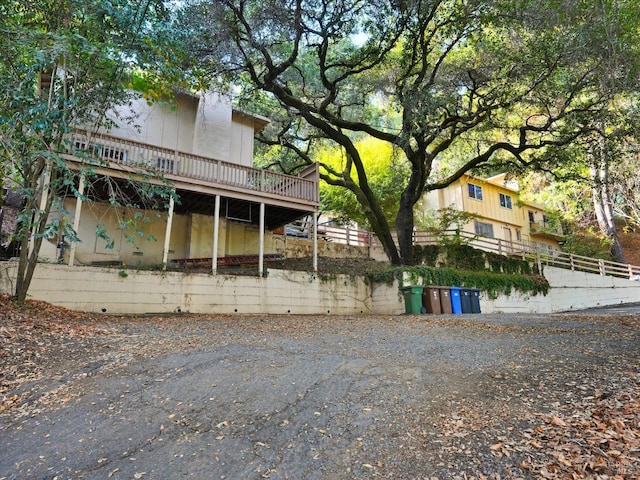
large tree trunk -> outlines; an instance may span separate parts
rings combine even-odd
[[[385,217],[382,211],[377,204],[372,205],[370,200],[361,187],[348,179],[345,183],[347,187],[354,193],[359,203],[363,209],[373,231],[380,242],[388,258],[392,265],[400,265],[401,263],[397,248]]]
[[[400,255],[400,260],[403,265],[409,265],[413,264],[413,229],[414,225],[413,206],[414,205],[409,194],[405,191],[401,196],[400,203],[396,220],[396,225]]]
[[[24,225],[20,233],[21,237],[20,242],[20,252],[14,299],[19,303],[24,303],[37,265],[39,253],[52,205],[53,201],[53,197],[51,190],[52,177],[56,173],[49,165],[41,180],[41,184],[40,195],[31,197],[25,207],[26,211],[31,211],[35,210],[33,218],[30,222],[30,225]],[[33,179],[38,178],[34,174]],[[42,169],[37,169],[37,171],[42,171]]]
[[[613,208],[613,203],[610,195],[609,182],[609,171],[608,166],[607,151],[604,139],[600,139],[597,149],[591,151],[591,158],[590,173],[592,184],[592,196],[594,211],[599,227],[601,231],[611,243],[611,253],[613,260],[622,263],[626,263],[624,253],[619,239],[614,221]]]

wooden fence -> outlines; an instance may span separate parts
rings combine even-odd
[[[542,265],[546,265],[605,276],[621,277],[640,281],[640,266],[615,262],[563,252],[534,242],[521,242],[485,237],[465,232],[448,231],[444,233],[450,236],[459,235],[461,242],[478,249],[495,253],[502,255],[518,257],[537,264],[540,271]],[[339,227],[324,227],[320,224],[318,233],[320,239],[364,247],[382,247],[376,236],[371,232],[356,229]],[[424,232],[415,231],[413,235],[413,245],[437,244],[441,242],[441,237]]]

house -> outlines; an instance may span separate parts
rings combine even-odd
[[[524,248],[541,249],[550,252],[559,250],[562,239],[562,231],[559,224],[551,220],[546,214],[543,206],[520,199],[517,183],[508,180],[505,173],[484,179],[464,174],[458,181],[443,189],[430,192],[425,196],[425,207],[436,210],[452,206],[459,210],[475,214],[476,218],[463,227],[463,232],[497,240],[512,250]]]
[[[263,260],[274,248],[269,231],[317,211],[319,203],[317,167],[313,165],[294,177],[253,167],[254,136],[269,122],[266,118],[234,109],[226,96],[210,93],[205,94],[177,93],[172,104],[159,102],[149,105],[143,98],[118,108],[118,118],[133,117],[132,123],[114,121],[112,127],[96,131],[78,129],[70,135],[70,143],[77,150],[64,156],[70,168],[78,172],[75,182],[82,196],[67,194],[49,220],[73,226],[79,241],[71,241],[60,234],[43,243],[39,256],[74,265],[157,265],[179,260],[206,259],[215,271],[219,262],[230,256],[253,255],[261,269]],[[130,178],[142,181],[148,170],[160,171],[176,195],[155,211],[141,204],[138,208],[113,207],[107,201],[106,189],[120,189],[132,195]],[[82,168],[92,163],[87,153],[102,160],[91,166],[96,175],[90,181],[82,172]]]

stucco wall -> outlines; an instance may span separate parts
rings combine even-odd
[[[549,295],[549,300],[552,305],[561,307],[560,311],[580,309],[602,306],[640,302],[640,281],[632,281],[627,279],[580,272],[572,272],[568,270],[546,266],[543,271],[551,286],[551,291]]]

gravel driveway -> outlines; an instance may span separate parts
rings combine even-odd
[[[35,362],[43,364],[37,378],[22,382],[4,396],[14,405],[0,412],[0,479],[262,479],[349,479],[382,478],[407,479],[567,478],[561,470],[573,457],[557,446],[587,444],[581,455],[596,455],[596,449],[613,459],[610,446],[590,447],[583,431],[563,441],[555,441],[573,431],[571,420],[603,406],[605,401],[633,402],[639,388],[640,321],[636,315],[555,315],[369,316],[195,316],[140,318],[104,318],[93,323],[100,329],[88,338],[60,335]],[[603,467],[591,465],[592,478],[640,478],[638,462],[623,461]],[[622,453],[629,458],[637,457],[636,443]]]

